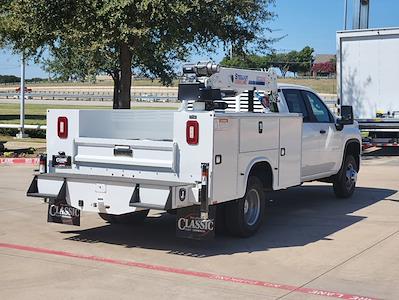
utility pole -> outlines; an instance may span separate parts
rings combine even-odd
[[[24,138],[27,138],[28,136],[25,132],[25,127],[24,129],[25,123],[25,58],[24,53],[22,53],[21,58],[21,71],[20,92],[20,129],[19,133],[15,137],[20,139]]]

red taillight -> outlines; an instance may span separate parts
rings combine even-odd
[[[39,157],[39,173],[42,174],[47,172],[47,155],[45,154],[41,154]]]
[[[58,137],[62,139],[66,139],[68,136],[68,121],[67,117],[58,117],[58,122],[57,129]]]
[[[199,141],[199,123],[196,121],[191,120],[186,122],[186,140],[189,145],[197,145]]]

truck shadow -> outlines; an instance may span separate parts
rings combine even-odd
[[[224,235],[218,236],[212,240],[205,241],[183,240],[175,237],[175,216],[167,214],[151,215],[144,224],[138,226],[120,225],[107,225],[83,230],[69,231],[63,231],[62,233],[73,236],[66,238],[67,240],[90,243],[104,243],[118,245],[130,248],[138,248],[162,250],[171,254],[195,257],[207,257],[221,255],[228,255],[236,253],[248,253],[276,248],[303,246],[321,240],[333,240],[331,235],[361,221],[366,218],[360,210],[381,201],[388,201],[389,197],[397,192],[396,190],[358,187],[352,199],[336,199],[330,186],[306,186],[298,188],[294,188],[269,194],[269,199],[273,199],[269,203],[264,224],[255,236],[245,239],[241,239]]]

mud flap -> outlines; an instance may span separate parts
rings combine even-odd
[[[210,239],[215,236],[216,216],[216,206],[209,206],[209,210],[207,218],[201,217],[201,209],[199,205],[194,205],[187,207],[178,209],[176,219],[176,236],[180,238],[185,238],[199,240]]]
[[[62,224],[80,226],[80,210],[73,207],[68,204],[66,200],[66,190],[67,184],[65,178],[63,184],[58,194],[54,197],[49,197],[48,207],[47,222],[57,223]]]
[[[56,199],[51,199],[50,197],[48,208],[48,214],[47,221],[49,222],[70,225],[80,226],[80,210],[68,205],[66,202],[57,202]]]

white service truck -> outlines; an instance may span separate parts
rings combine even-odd
[[[178,236],[192,238],[205,238],[213,235],[218,218],[232,234],[245,237],[254,234],[262,223],[267,192],[297,186],[307,181],[320,180],[333,183],[337,197],[350,197],[354,191],[360,160],[361,140],[358,126],[354,123],[350,107],[342,107],[342,118],[334,116],[316,93],[305,87],[289,85],[277,85],[276,74],[269,72],[224,68],[209,62],[184,66],[184,78],[179,86],[179,95],[182,105],[180,111],[84,110],[47,110],[47,159],[42,159],[41,174],[36,174],[27,192],[28,196],[49,198],[48,222],[80,225],[80,211],[99,213],[102,218],[110,222],[142,221],[151,208],[176,213],[176,231]],[[241,95],[243,91],[249,91],[246,101]]]
[[[337,72],[339,104],[349,105],[353,106],[354,115],[363,133],[363,148],[374,147],[399,147],[399,94],[397,88],[397,71],[399,67],[399,28],[384,28],[382,29],[370,29],[343,31],[337,33],[337,47],[338,51],[337,62]]]

